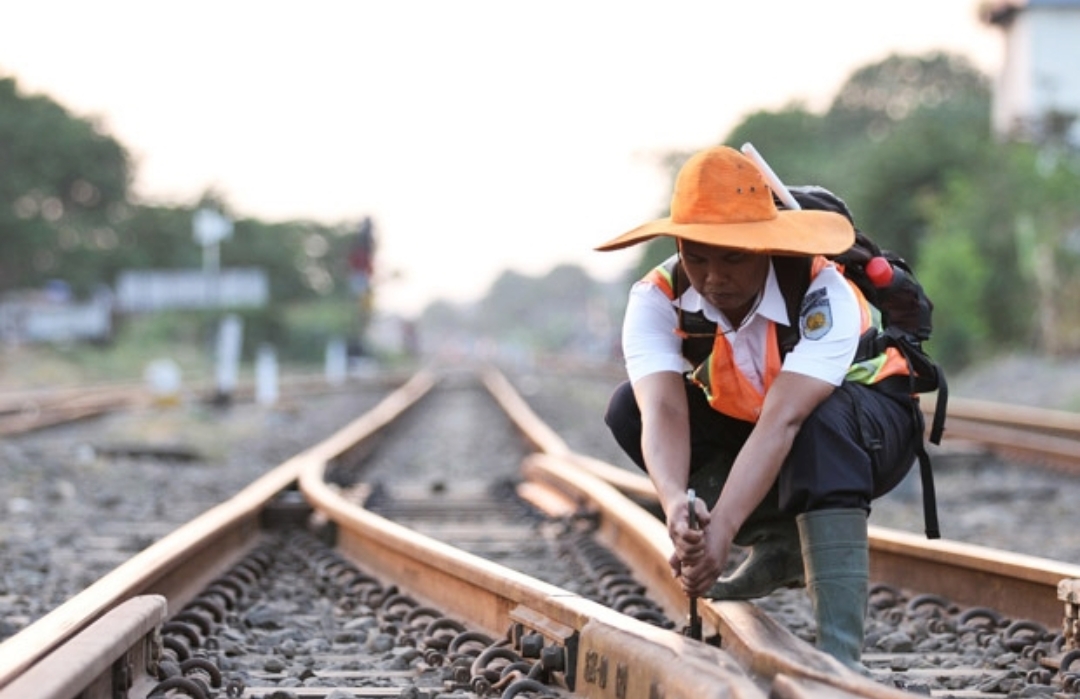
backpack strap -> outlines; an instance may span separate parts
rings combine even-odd
[[[922,482],[926,536],[931,539],[940,538],[940,530],[937,518],[936,499],[929,456],[926,452],[925,445],[920,438],[918,445],[918,452]],[[929,440],[934,444],[939,444],[943,433],[948,393],[947,383],[943,373],[939,369],[938,374],[938,389],[934,417],[930,431]]]
[[[894,347],[901,353],[908,365],[910,384],[909,388],[912,393],[937,392],[935,409],[929,437],[929,441],[934,444],[939,444],[943,435],[948,399],[948,388],[944,372],[922,349],[921,342],[904,332],[888,327],[884,332],[883,347],[889,346]]]
[[[925,534],[930,539],[941,538],[937,514],[936,495],[930,459],[926,449],[926,426],[918,394],[933,390],[937,391],[936,407],[929,437],[930,443],[939,444],[944,428],[948,390],[943,371],[921,350],[921,344],[908,334],[891,326],[878,335],[876,344],[881,352],[888,347],[896,348],[907,363],[908,373],[906,377],[896,376],[872,385],[882,391],[906,398],[910,404],[913,422],[915,426],[915,450],[920,466],[923,501]]]
[[[941,537],[936,504],[936,493],[930,459],[921,435],[916,443],[916,453],[920,466],[920,474],[922,489],[924,516],[924,526],[925,534],[928,539],[937,539]],[[919,418],[916,422],[921,431],[925,425],[916,399],[913,410],[917,413]]]
[[[801,338],[799,328],[799,316],[802,300],[810,284],[812,260],[808,257],[796,256],[772,256],[772,262],[780,289],[785,302],[789,325],[775,324],[781,359],[792,350]]]
[[[948,395],[947,383],[943,372],[921,350],[920,344],[903,334],[889,334],[887,328],[886,333],[890,335],[890,345],[896,347],[904,357],[908,365],[908,393],[914,396],[919,392],[920,384],[936,387],[937,395],[934,415],[928,440],[934,444],[939,444],[943,433]],[[923,500],[925,533],[928,539],[938,539],[941,535],[937,516],[936,493],[930,459],[925,446],[926,427],[919,401],[916,397],[911,401],[913,417],[918,431],[916,453],[920,466]]]
[[[692,365],[696,367],[706,360],[711,353],[717,328],[717,324],[706,318],[703,312],[686,312],[679,310],[678,315],[679,330],[684,333],[681,350],[682,354]],[[689,287],[689,281],[686,277],[683,269],[681,260],[677,260],[671,274],[674,299],[677,303],[681,303],[682,290]]]

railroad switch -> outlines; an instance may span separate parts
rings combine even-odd
[[[260,524],[263,528],[272,529],[288,529],[304,526],[313,513],[313,509],[299,490],[285,490],[264,508],[260,514]]]

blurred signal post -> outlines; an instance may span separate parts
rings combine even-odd
[[[373,303],[372,281],[374,269],[374,254],[375,250],[374,225],[370,217],[364,217],[355,236],[348,255],[350,289],[357,299],[357,315],[358,329],[350,353],[358,356],[366,354],[365,337],[371,318]]]

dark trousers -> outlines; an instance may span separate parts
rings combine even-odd
[[[913,409],[912,399],[903,394],[895,394],[858,384],[844,383],[810,414],[802,426],[783,465],[775,484],[746,524],[815,510],[857,507],[869,512],[871,501],[887,493],[903,480],[916,459],[917,440],[923,427],[914,423],[920,413]],[[733,462],[755,425],[713,411],[700,388],[684,380],[688,400],[691,440],[690,487],[712,507],[729,475]],[[645,470],[641,447],[641,417],[629,381],[615,388],[604,419],[618,444],[639,467]]]

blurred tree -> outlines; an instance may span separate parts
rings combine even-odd
[[[318,298],[337,292],[346,293],[345,277],[334,273],[327,266],[332,263],[331,246],[339,234],[331,231],[331,227],[306,221],[268,223],[256,219],[246,218],[235,221],[233,238],[222,246],[222,266],[264,268],[270,279],[272,302]]]
[[[947,195],[927,205],[930,224],[921,255],[923,262],[915,271],[934,302],[934,336],[927,347],[945,369],[965,366],[984,355],[999,351],[1001,344],[991,344],[993,318],[983,312],[987,288],[993,272],[986,257],[988,232],[1001,212],[998,207],[983,207],[979,204],[986,192],[980,191],[972,181],[961,176],[955,176],[949,181]],[[1014,317],[1010,322],[1024,324],[1026,320]]]
[[[840,188],[855,214],[858,224],[883,246],[895,250],[917,266],[921,241],[926,229],[926,201],[941,195],[949,178],[955,173],[972,173],[995,147],[990,128],[989,97],[984,99],[952,102],[916,110],[901,123],[893,125],[888,135],[876,143],[866,142],[849,156],[850,170],[836,173]]]
[[[14,78],[0,78],[0,227],[4,254],[0,256],[0,290],[39,285],[49,278],[61,277],[83,292],[101,281],[95,262],[119,248],[121,237],[118,228],[128,215],[129,157],[125,149],[93,121],[75,117],[49,97],[21,95]]]
[[[1059,355],[1080,352],[1080,212],[1071,199],[1080,186],[1080,172],[1076,159],[1064,159],[1038,147],[1024,144],[1009,144],[986,150],[978,167],[952,174],[943,195],[927,204],[929,227],[922,252],[919,274],[926,287],[940,290],[935,296],[935,347],[943,361],[960,366],[1005,351],[1024,349]]]
[[[838,143],[859,137],[878,143],[887,137],[896,126],[918,111],[935,108],[952,103],[978,102],[989,99],[989,81],[986,75],[977,69],[963,56],[941,52],[934,52],[921,56],[895,55],[857,70],[840,89],[825,117],[825,139]]]
[[[185,206],[158,206],[136,206],[132,208],[131,215],[124,228],[125,249],[122,255],[117,257],[110,270],[114,273],[124,268],[149,269],[164,269],[197,268],[201,266],[201,249],[192,236],[192,217],[195,209]]]

